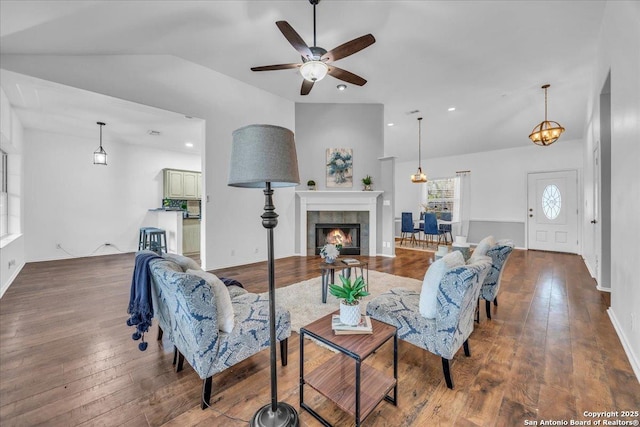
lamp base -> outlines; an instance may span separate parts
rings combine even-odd
[[[275,414],[271,410],[271,404],[265,405],[256,412],[250,423],[251,427],[285,427],[299,427],[299,420],[297,412],[292,406],[284,402],[277,402],[277,410]]]

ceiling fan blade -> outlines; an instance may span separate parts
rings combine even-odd
[[[282,33],[289,42],[304,58],[308,58],[313,56],[312,52],[304,41],[298,33],[285,21],[277,21],[276,24]]]
[[[336,78],[344,81],[350,83],[360,86],[362,86],[367,83],[367,80],[357,75],[343,69],[333,66],[328,66],[328,74]]]
[[[376,40],[372,34],[368,34],[355,39],[354,39],[339,46],[326,53],[322,56],[322,60],[326,60],[328,62],[333,62],[351,55],[358,52],[376,42]]]
[[[298,68],[303,64],[297,63],[292,63],[288,64],[281,64],[264,66],[254,67],[251,68],[252,71],[263,71],[282,70],[287,69]]]
[[[310,92],[314,84],[314,82],[303,79],[300,95],[308,95]]]

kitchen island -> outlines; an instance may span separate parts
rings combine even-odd
[[[155,222],[155,224],[144,224],[147,226],[157,227],[165,230],[167,241],[167,252],[174,253],[192,257],[199,257],[200,251],[200,216],[183,218],[184,211],[182,210],[159,208],[157,209],[149,209],[149,213],[153,214],[149,216],[150,222]]]

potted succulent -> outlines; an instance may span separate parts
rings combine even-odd
[[[361,317],[359,303],[361,298],[370,295],[365,289],[367,286],[362,276],[357,277],[353,284],[351,284],[351,278],[338,275],[342,282],[342,286],[334,284],[329,284],[329,292],[334,296],[340,299],[340,322],[347,325],[355,325],[359,324]]]
[[[336,245],[332,244],[325,244],[320,251],[321,258],[323,258],[327,264],[333,264],[339,255],[340,247]]]
[[[307,185],[308,186],[308,190],[310,190],[312,191],[316,189],[316,184],[314,180],[308,180]]]
[[[366,175],[363,179],[362,177],[363,190],[366,191],[371,191],[372,189],[372,178],[370,175]]]

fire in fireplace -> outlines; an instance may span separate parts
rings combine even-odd
[[[316,224],[315,229],[316,255],[320,254],[320,250],[325,244],[330,243],[338,245],[343,245],[339,252],[343,255],[360,255],[360,224]]]

